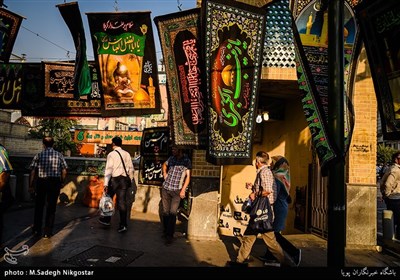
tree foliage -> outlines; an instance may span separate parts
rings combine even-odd
[[[38,126],[31,129],[29,133],[31,137],[41,139],[45,136],[51,136],[55,139],[54,149],[61,152],[65,154],[69,150],[73,154],[75,154],[77,150],[79,145],[73,142],[73,138],[71,134],[71,130],[79,123],[75,120],[69,119],[60,119],[50,118],[48,119],[41,119]]]
[[[390,162],[391,162],[391,158],[393,153],[397,152],[397,150],[389,146],[385,146],[384,144],[379,144],[377,147],[377,163],[380,164],[380,163],[384,164]]]

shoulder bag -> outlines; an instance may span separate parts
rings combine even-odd
[[[133,192],[136,193],[137,188],[136,184],[135,179],[134,177],[131,181],[131,177],[130,179],[128,172],[126,169],[124,160],[121,155],[117,150],[115,150],[118,154],[121,159],[122,163],[122,164],[124,167],[124,168],[126,175],[127,184],[128,188],[133,187]]]

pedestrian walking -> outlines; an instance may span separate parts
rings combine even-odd
[[[4,212],[7,206],[5,201],[6,197],[5,190],[6,192],[6,187],[9,182],[10,175],[13,170],[13,168],[9,160],[9,157],[8,152],[5,147],[1,144],[0,145],[0,245],[2,242],[2,236],[4,225]]]
[[[166,244],[168,245],[172,243],[175,230],[177,214],[181,199],[184,199],[186,195],[186,189],[190,183],[192,164],[187,154],[183,153],[183,150],[173,145],[171,148],[172,155],[163,163],[162,168],[163,176],[164,180],[162,186],[161,192],[162,212],[163,235],[166,239]]]
[[[246,189],[251,187],[252,191],[249,196],[249,197],[253,202],[257,196],[267,196],[271,204],[271,205],[275,202],[277,194],[276,185],[273,174],[268,167],[269,155],[263,151],[259,151],[256,155],[255,164],[257,171],[256,179],[253,184],[250,183],[246,183]],[[258,233],[253,232],[248,225],[243,236],[236,260],[227,263],[231,266],[248,266],[245,262],[248,258],[250,254],[255,241],[256,241]],[[274,257],[278,260],[280,264],[287,266],[293,266],[291,260],[286,257],[282,248],[277,241],[273,230],[268,232],[260,233],[260,234],[267,247]]]
[[[32,230],[35,235],[39,235],[42,233],[43,215],[44,209],[46,205],[45,224],[43,231],[43,238],[50,238],[53,234],[53,230],[55,219],[56,208],[58,199],[62,185],[65,181],[68,167],[66,162],[64,156],[53,148],[54,140],[52,136],[45,136],[43,139],[44,150],[34,156],[29,168],[30,169],[29,186],[30,191],[35,193],[35,199],[34,222]]]
[[[276,185],[276,193],[277,191],[276,199],[273,205],[274,219],[273,225],[276,239],[284,251],[286,253],[292,258],[295,265],[298,266],[301,260],[301,251],[283,236],[280,234],[285,228],[289,205],[291,203],[290,190],[290,174],[289,161],[284,157],[279,155],[271,157],[271,161],[270,168],[274,176]],[[264,265],[269,266],[279,266],[280,264],[271,252],[267,249],[265,255],[259,259],[264,260]]]
[[[132,185],[132,181],[134,180],[134,169],[131,157],[129,153],[121,148],[122,144],[122,139],[117,136],[112,139],[112,151],[107,155],[104,179],[104,190],[112,199],[116,194],[116,208],[119,212],[119,226],[117,230],[120,233],[126,232],[128,228],[127,222],[128,218],[128,212],[129,214],[128,204],[129,206],[127,193]],[[103,216],[98,219],[100,223],[106,226],[111,226],[111,216]]]
[[[400,241],[400,150],[392,155],[392,164],[388,170],[384,175],[381,181],[381,187],[380,189],[387,208],[393,212],[394,226],[395,238]]]

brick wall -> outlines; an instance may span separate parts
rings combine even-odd
[[[377,102],[367,60],[359,62],[356,76],[353,102],[355,113],[355,126],[349,153],[348,172],[348,182],[354,184],[376,184],[376,160],[377,138]]]
[[[7,111],[0,110],[0,141],[7,149],[10,155],[16,155],[20,154],[33,155],[41,151],[42,149],[42,143],[41,139],[32,139],[28,137],[29,127],[21,124],[11,123],[11,113]]]
[[[192,176],[197,177],[215,177],[219,178],[220,174],[220,166],[218,165],[214,165],[206,161],[206,150],[193,150],[192,161]]]
[[[263,67],[262,70],[262,76],[261,74],[262,79],[269,80],[267,79],[276,80],[290,80],[297,81],[297,77],[296,70],[295,68],[285,68],[267,67]]]
[[[346,247],[351,248],[368,247],[373,248],[377,243],[377,198],[376,175],[377,124],[377,102],[371,77],[368,64],[366,59],[359,59],[356,74],[353,102],[355,113],[355,123],[354,132],[348,154],[347,173],[346,202]]]

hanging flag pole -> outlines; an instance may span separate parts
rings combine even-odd
[[[328,40],[329,44],[328,51],[328,56],[329,60],[328,67],[329,78],[328,101],[328,133],[338,154],[337,158],[330,164],[329,169],[328,192],[328,245],[327,257],[328,267],[344,267],[345,261],[346,226],[345,165],[345,153],[344,120],[344,30],[344,22],[343,18],[344,4],[342,0],[330,0],[328,6]]]

